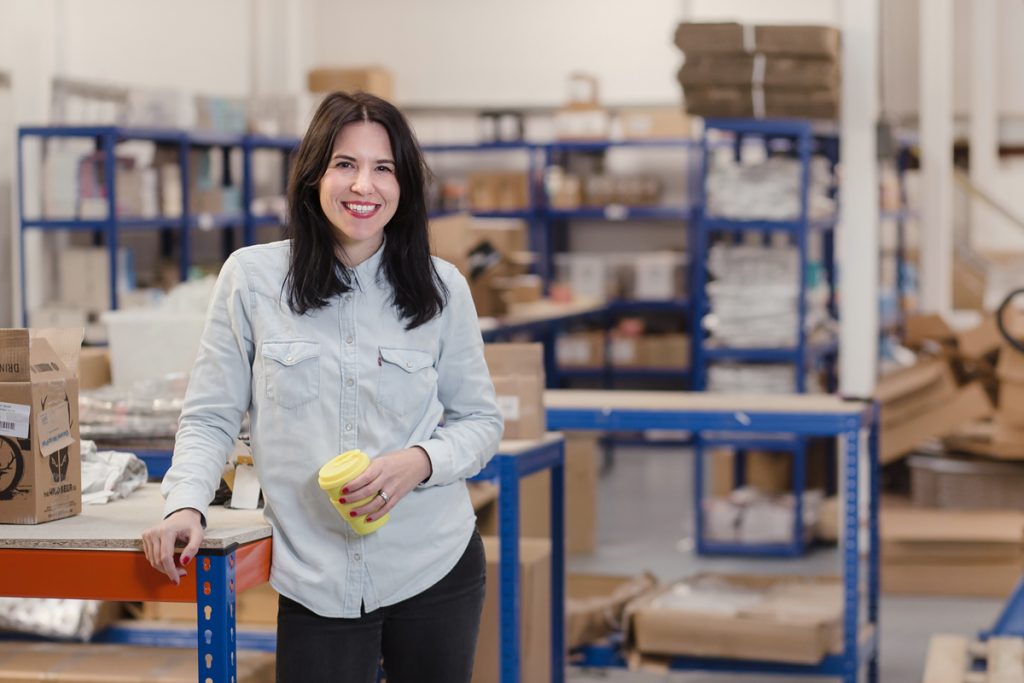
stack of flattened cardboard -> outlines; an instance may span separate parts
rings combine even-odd
[[[923,360],[914,366],[885,376],[879,381],[875,396],[881,405],[880,460],[884,465],[906,455],[929,439],[950,435],[971,422],[991,415],[993,407],[982,385],[976,381],[962,387],[958,386],[951,367],[945,359]]]
[[[731,117],[777,117],[796,116],[812,118],[831,119],[838,117],[840,73],[838,29],[825,26],[747,26],[736,23],[700,23],[684,22],[678,26],[674,42],[685,54],[687,60],[677,75],[685,93],[688,113],[702,116]]]
[[[882,590],[887,593],[926,595],[948,595],[1005,598],[1013,589],[1024,570],[1024,513],[1018,511],[954,510],[912,507],[905,499],[884,499],[880,522],[882,565]]]
[[[545,381],[543,358],[543,345],[538,343],[500,343],[485,345],[485,359],[493,381],[498,404],[505,421],[503,439],[538,439],[544,436],[546,428],[546,415],[543,404]]]

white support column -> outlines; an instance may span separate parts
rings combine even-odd
[[[53,0],[16,0],[7,9],[13,17],[9,35],[12,42],[11,93],[14,126],[47,123],[49,119],[52,78],[57,71],[62,53],[58,47],[58,34],[67,27],[62,20],[64,5]],[[52,294],[53,266],[53,250],[46,247],[50,241],[37,230],[26,234],[25,246],[26,278],[29,295],[29,308],[48,300]],[[15,154],[11,162],[14,181],[12,203],[12,261],[14,281],[19,282],[21,270],[20,254],[21,233],[18,221],[18,193]],[[22,318],[20,288],[12,303],[14,324],[20,326]],[[26,159],[26,173],[39,173],[38,159]],[[34,192],[39,190],[39,181],[30,184]]]
[[[879,0],[844,0],[841,4],[842,54],[843,73],[842,86],[841,141],[842,180],[840,188],[841,224],[836,243],[837,259],[841,293],[839,363],[840,392],[845,396],[866,397],[873,395],[877,371],[878,342],[879,218],[877,143],[877,126],[879,107]]]
[[[925,313],[946,313],[952,310],[953,240],[953,30],[954,21],[953,0],[919,0],[920,64],[920,89],[919,96],[922,185],[920,256],[921,306]]]
[[[970,178],[974,186],[991,193],[998,166],[998,139],[999,118],[997,108],[997,86],[999,79],[997,60],[998,43],[996,39],[999,34],[997,0],[971,0],[971,63],[969,125],[969,142]],[[971,200],[970,221],[972,247],[983,247],[985,241],[977,238],[993,218],[991,211],[975,200]]]

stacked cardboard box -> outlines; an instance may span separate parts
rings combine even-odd
[[[82,330],[52,330],[0,329],[0,523],[35,524],[80,514],[82,502],[81,459],[78,411],[78,355],[82,340]]]
[[[625,607],[628,603],[655,588],[658,580],[648,572],[637,576],[619,576],[584,574],[568,574],[566,581],[566,644],[569,649],[585,644],[596,642],[622,630]]]
[[[538,299],[543,291],[537,278],[522,278],[527,272],[533,256],[528,251],[527,227],[524,221],[516,220],[474,218],[465,213],[431,219],[429,227],[432,252],[456,266],[468,279],[478,316],[500,316],[506,313],[509,305]]]
[[[688,113],[710,117],[801,117],[831,119],[838,117],[840,72],[839,59],[839,32],[835,28],[822,26],[745,26],[734,23],[699,23],[683,22],[677,29],[674,42],[685,54],[687,60],[677,75],[684,90]]]
[[[550,542],[536,539],[520,539],[519,544],[519,608],[521,681],[551,681],[551,553]],[[499,606],[499,589],[500,545],[496,537],[483,537],[487,566],[486,593],[472,676],[473,683],[498,683],[501,679],[501,660]]]
[[[394,96],[393,75],[388,69],[377,66],[367,66],[365,67],[318,67],[310,70],[307,75],[307,84],[309,91],[317,93],[327,93],[338,91],[350,93],[361,92],[369,93],[391,101]]]
[[[543,354],[543,345],[539,343],[500,343],[485,345],[485,357],[494,385],[498,403],[505,421],[504,439],[538,439],[544,436],[546,428],[546,415],[543,404],[545,381]]]
[[[596,434],[568,432],[565,436],[565,535],[566,551],[571,554],[590,553],[596,548],[597,492],[599,472],[599,442]],[[543,470],[520,480],[520,536],[526,538],[539,538],[550,539],[551,510],[550,503],[550,471]],[[498,534],[497,506],[478,509],[478,528],[485,534],[494,535]],[[478,499],[484,492],[477,491]]]

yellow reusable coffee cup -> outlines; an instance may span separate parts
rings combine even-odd
[[[374,532],[388,521],[389,515],[387,514],[368,522],[365,515],[354,517],[350,514],[353,509],[360,507],[372,500],[372,496],[359,501],[353,501],[343,504],[338,502],[343,488],[370,465],[370,456],[357,449],[340,454],[322,466],[319,471],[318,480],[319,486],[327,493],[331,502],[344,520],[361,536]]]

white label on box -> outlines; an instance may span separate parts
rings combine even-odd
[[[503,416],[506,421],[518,421],[520,418],[520,406],[519,397],[515,395],[497,395],[496,401]]]
[[[48,456],[60,449],[70,446],[74,441],[71,435],[69,412],[69,405],[65,400],[40,412],[38,418],[39,443],[42,456]]]
[[[636,362],[637,358],[637,352],[635,339],[630,338],[620,338],[612,340],[610,347],[610,353],[613,364],[630,364]]]
[[[258,505],[260,486],[253,465],[237,465],[235,470],[230,507],[238,509],[256,509]]]
[[[566,337],[560,337],[557,342],[556,347],[556,354],[559,364],[568,365],[582,365],[590,362],[589,343],[587,339]]]
[[[30,406],[0,402],[0,435],[9,436],[16,438],[27,438],[29,430]]]

